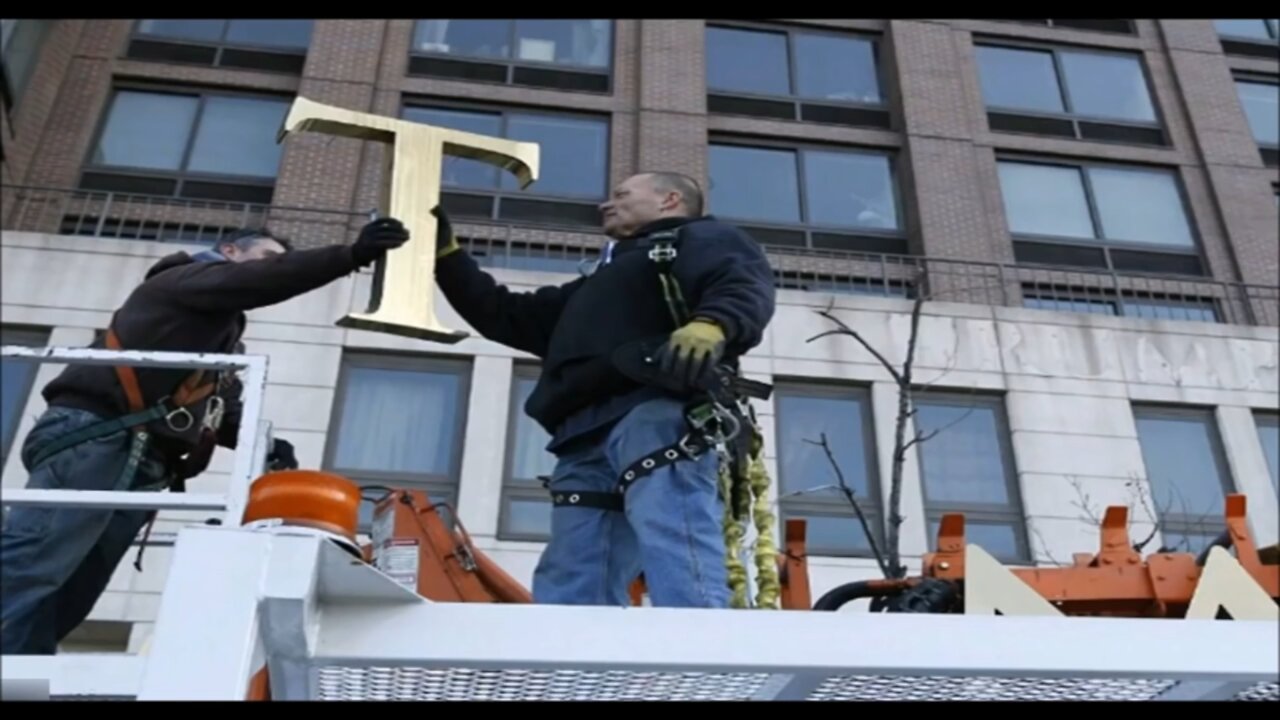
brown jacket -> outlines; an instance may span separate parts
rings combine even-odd
[[[185,252],[166,256],[150,268],[145,279],[114,314],[114,328],[124,350],[225,353],[238,352],[248,310],[276,304],[323,286],[357,269],[350,245],[335,245],[238,263],[197,261]],[[43,395],[49,405],[79,408],[109,418],[129,413],[128,404],[113,367],[72,364],[44,388]],[[192,370],[134,367],[145,403],[149,406],[173,392]],[[190,409],[196,421],[186,433],[173,433],[160,421],[148,428],[158,435],[157,446],[173,458],[195,448],[207,405],[203,401]],[[217,444],[234,449],[240,420],[240,385],[228,370],[218,392],[227,402]],[[90,347],[103,349],[105,334],[101,332]]]

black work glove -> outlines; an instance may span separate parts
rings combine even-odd
[[[437,219],[438,226],[436,239],[437,247],[437,259],[442,258],[460,248],[453,234],[451,223],[442,206],[438,205],[430,210]]]
[[[267,455],[267,471],[291,470],[299,467],[292,444],[282,439],[274,438],[271,452]]]
[[[384,217],[367,223],[361,230],[352,248],[353,257],[358,265],[363,267],[382,258],[388,250],[400,247],[409,240],[410,234],[401,221],[394,218]]]
[[[673,332],[667,342],[657,351],[655,358],[660,371],[687,387],[700,387],[706,382],[723,355],[725,344],[725,334],[718,324],[702,318],[695,318],[687,324]]]

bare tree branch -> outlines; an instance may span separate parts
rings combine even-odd
[[[1161,522],[1160,518],[1151,508],[1147,500],[1146,494],[1138,486],[1138,479],[1135,477],[1130,479],[1130,484],[1131,492],[1143,509],[1152,524],[1151,530],[1147,537],[1134,545],[1134,549],[1140,553],[1155,537],[1161,528]]]
[[[851,337],[861,344],[867,351],[875,357],[890,374],[897,383],[901,384],[901,376],[891,363],[878,351],[867,342],[860,334],[848,327],[846,323],[835,316],[828,310],[815,311],[820,315],[837,324],[839,329],[825,331],[806,340],[806,344],[828,336],[839,335]]]
[[[907,425],[917,414],[914,403],[914,392],[926,392],[931,384],[939,382],[958,365],[959,346],[959,332],[953,332],[953,348],[945,369],[923,386],[917,386],[913,378],[923,306],[926,300],[950,293],[966,291],[974,288],[957,287],[941,293],[925,293],[923,286],[924,268],[917,268],[914,283],[916,292],[910,316],[910,328],[904,358],[899,369],[860,334],[834,314],[835,300],[833,296],[826,309],[814,311],[834,324],[835,329],[824,331],[810,338],[806,342],[841,335],[853,338],[884,367],[898,387],[898,404],[895,422],[890,485],[886,523],[886,556],[882,561],[875,541],[851,491],[844,485],[842,476],[824,436],[821,444],[827,452],[828,458],[841,481],[841,489],[854,506],[886,578],[895,579],[905,577],[907,569],[901,562],[900,545],[900,531],[904,518],[901,512],[902,486],[906,453],[911,447],[927,441],[965,419],[973,410],[972,405],[966,413],[945,426],[926,433],[917,432],[907,440]],[[978,287],[1000,286],[1003,292],[1003,283],[986,282]]]
[[[886,524],[888,549],[889,579],[905,577],[906,568],[900,561],[900,527],[904,520],[901,514],[901,497],[905,459],[905,441],[906,425],[914,406],[912,400],[913,387],[912,382],[913,363],[919,335],[918,329],[924,302],[924,295],[918,295],[912,307],[908,345],[901,372],[898,377],[899,387],[898,410],[895,424],[894,457],[891,476],[888,520]]]
[[[1048,543],[1043,536],[1038,527],[1031,526],[1032,533],[1039,542],[1042,550],[1053,566],[1058,567],[1066,567],[1068,564],[1057,560],[1050,551]]]
[[[843,473],[830,448],[825,430],[821,435],[821,443],[806,439],[803,442],[819,446],[823,449],[830,465],[836,476],[839,488],[853,508],[867,538],[878,565],[883,573],[888,577],[889,569],[875,540],[875,536],[870,527],[865,514],[857,500],[853,491],[847,483]]]

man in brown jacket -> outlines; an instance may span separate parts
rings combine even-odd
[[[165,489],[182,490],[182,482],[204,470],[216,445],[235,449],[240,416],[240,385],[233,372],[204,372],[181,369],[72,364],[42,390],[48,407],[24,441],[21,456],[30,477],[27,487],[41,489],[158,491]],[[263,231],[249,231],[195,256],[182,252],[160,259],[114,315],[106,332],[93,343],[94,348],[207,353],[241,353],[246,311],[279,303],[321,287],[381,258],[387,250],[403,245],[410,236],[402,223],[390,217],[368,222],[354,243],[292,251],[287,241]],[[0,542],[0,654],[53,654],[58,644],[88,616],[135,537],[154,514],[149,511],[48,506],[10,508]],[[278,441],[271,454],[288,462],[292,454],[288,443]]]

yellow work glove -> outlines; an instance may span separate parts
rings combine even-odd
[[[658,350],[656,357],[658,368],[664,373],[687,386],[699,386],[722,357],[725,343],[725,334],[721,327],[713,321],[702,318],[695,318],[690,322],[673,332],[667,342]]]
[[[437,247],[437,259],[442,258],[460,249],[452,230],[451,224],[447,215],[441,206],[438,205],[430,210],[437,219],[438,226],[436,239]]]

